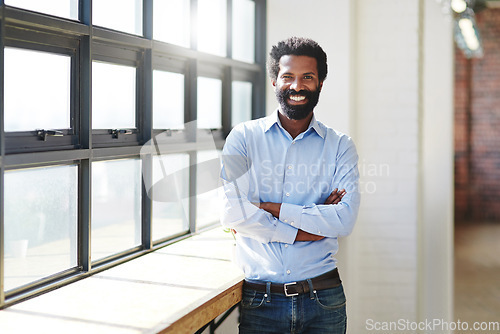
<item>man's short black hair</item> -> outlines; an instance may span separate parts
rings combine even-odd
[[[267,65],[268,73],[271,79],[276,80],[279,72],[279,62],[282,56],[288,55],[307,56],[315,58],[317,61],[318,78],[321,83],[326,79],[328,70],[327,67],[327,56],[319,44],[311,39],[296,37],[292,37],[279,42],[271,48]]]

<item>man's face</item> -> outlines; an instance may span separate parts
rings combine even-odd
[[[288,118],[298,120],[306,118],[311,113],[318,102],[320,93],[322,86],[322,82],[319,82],[317,66],[317,62],[315,58],[307,56],[286,55],[281,57],[279,64],[280,68],[276,81],[272,81],[277,99],[280,105],[282,111]]]

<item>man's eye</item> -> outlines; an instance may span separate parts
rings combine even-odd
[[[311,76],[304,76],[304,79],[307,79],[310,80],[314,78]]]

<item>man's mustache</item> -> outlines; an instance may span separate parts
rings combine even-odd
[[[308,98],[311,96],[311,92],[304,90],[296,91],[292,89],[288,89],[284,91],[286,97],[289,97],[295,95],[306,96],[304,97]]]

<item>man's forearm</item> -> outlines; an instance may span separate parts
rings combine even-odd
[[[263,202],[259,203],[255,203],[259,208],[264,210],[272,214],[274,217],[279,218],[281,207],[281,203],[266,202]],[[338,190],[337,187],[329,196],[325,202],[324,204],[328,205],[333,204],[338,204],[346,193],[345,189]]]
[[[260,208],[272,214],[274,217],[279,218],[280,209],[281,207],[281,203],[264,202],[259,204],[259,208]],[[324,237],[317,235],[312,234],[299,229],[296,236],[295,241],[315,241],[323,239]]]
[[[282,203],[263,202],[261,203],[255,203],[259,208],[264,210],[270,213],[275,217],[279,219],[281,207]],[[340,190],[336,188],[330,195],[327,199],[324,204],[327,205],[334,205],[339,203],[342,199],[342,198],[346,193],[345,189]],[[299,229],[296,236],[295,241],[315,241],[320,240],[324,238],[323,236],[315,235]]]
[[[324,239],[324,237],[322,236],[317,235],[309,233],[299,229],[297,235],[295,239],[295,241],[316,241]]]
[[[272,214],[274,217],[279,218],[280,211],[281,207],[281,203],[265,202],[263,202],[259,204],[259,208],[260,208]]]

